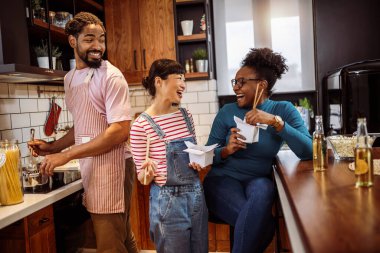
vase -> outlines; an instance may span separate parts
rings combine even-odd
[[[181,25],[184,37],[185,36],[187,36],[192,35],[193,29],[193,20],[183,20],[182,22],[181,20]]]
[[[208,60],[197,60],[195,61],[196,67],[197,72],[207,72],[208,68]]]
[[[49,69],[50,68],[49,65],[49,60],[48,56],[43,56],[45,57],[37,57],[38,66],[41,68],[45,68]],[[56,57],[52,57],[52,69],[55,69],[56,67]]]

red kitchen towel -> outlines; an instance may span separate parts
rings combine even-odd
[[[59,105],[55,103],[55,98],[53,98],[51,102],[51,106],[50,109],[49,114],[45,123],[44,128],[44,132],[46,136],[51,136],[56,129],[58,122],[59,116],[62,109]]]

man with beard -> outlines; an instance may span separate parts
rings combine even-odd
[[[97,245],[97,252],[122,252],[137,253],[136,243],[130,226],[129,215],[132,186],[134,179],[134,164],[126,143],[129,133],[131,116],[128,86],[126,81],[121,72],[109,62],[102,59],[105,49],[105,29],[102,22],[93,14],[81,12],[66,24],[65,32],[68,36],[69,45],[73,48],[76,62],[76,68],[70,71],[65,77],[64,83],[65,89],[65,99],[67,107],[72,114],[74,125],[65,136],[58,140],[50,142],[39,140],[28,142],[35,155],[46,155],[40,167],[41,172],[51,175],[55,167],[65,164],[73,159],[79,159],[84,190],[83,202],[90,214],[93,222]],[[71,145],[71,149],[65,149]]]

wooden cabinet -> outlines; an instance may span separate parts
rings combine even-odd
[[[8,226],[0,230],[0,248],[2,253],[16,253],[20,252],[33,253],[56,253],[55,232],[53,210],[52,205],[50,205],[28,216],[23,219]]]
[[[177,58],[177,59],[185,68],[188,61],[191,66],[190,58],[194,58],[193,52],[198,49],[202,49],[206,50],[207,56],[207,66],[206,71],[197,69],[195,58],[192,65],[193,72],[184,74],[187,80],[206,79],[211,79],[215,77],[213,49],[211,16],[212,14],[211,2],[208,0],[175,0],[175,10],[176,14],[175,17]],[[181,23],[184,20],[193,20],[193,30],[192,35],[184,35],[182,30]],[[205,21],[205,30],[201,30],[201,20],[204,14]]]
[[[153,61],[161,58],[176,59],[173,4],[172,0],[110,0],[105,2],[105,17],[107,28],[107,37],[108,59],[122,71],[129,84],[140,84],[143,77],[147,75],[150,67]]]

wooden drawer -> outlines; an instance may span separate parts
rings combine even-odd
[[[45,228],[51,225],[54,225],[54,220],[52,204],[30,215],[26,218],[24,219],[27,219],[28,228],[29,232],[29,236],[31,236]]]

